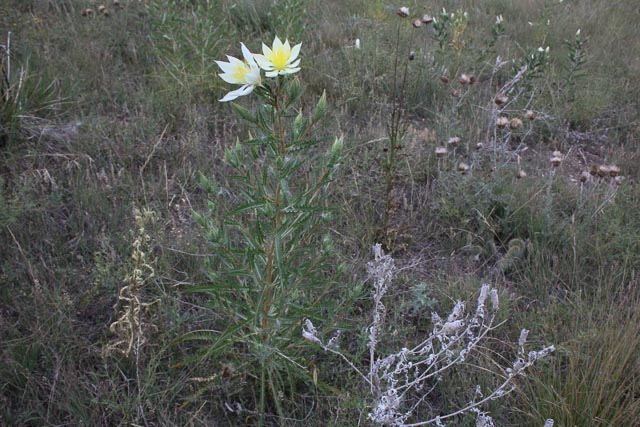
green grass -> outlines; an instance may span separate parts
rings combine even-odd
[[[228,169],[223,151],[250,132],[229,106],[217,102],[228,89],[214,61],[240,55],[239,41],[255,52],[276,33],[302,45],[302,111],[308,113],[325,89],[330,107],[320,133],[328,141],[345,136],[344,159],[334,183],[332,217],[326,231],[333,235],[337,260],[347,265],[345,278],[351,286],[363,286],[363,297],[341,314],[345,324],[343,350],[366,363],[370,306],[364,268],[382,227],[387,196],[384,165],[394,61],[415,50],[416,58],[408,64],[404,106],[407,130],[395,163],[385,244],[404,270],[386,299],[388,334],[383,350],[415,342],[429,329],[430,311],[447,309],[455,299],[472,299],[478,283],[488,282],[502,291],[501,319],[508,320],[475,363],[489,369],[513,352],[520,328],[531,329],[530,339],[541,344],[557,344],[559,351],[532,371],[510,398],[487,407],[498,424],[540,427],[546,418],[556,418],[556,426],[616,425],[633,427],[638,416],[637,284],[640,267],[640,229],[638,169],[640,41],[639,10],[634,2],[563,1],[407,2],[415,16],[468,10],[469,20],[457,43],[439,48],[427,25],[414,29],[394,13],[399,5],[381,1],[149,1],[120,0],[121,8],[108,3],[109,17],[100,16],[94,1],[0,1],[0,45],[10,40],[9,92],[0,102],[0,238],[0,425],[246,425],[256,421],[257,391],[249,388],[260,372],[238,364],[233,353],[195,362],[198,344],[179,340],[188,332],[224,324],[218,312],[207,309],[203,296],[186,293],[187,288],[208,284],[204,261],[209,247],[192,213],[208,209],[198,174],[205,173],[226,189]],[[279,420],[268,406],[265,425],[355,425],[366,422],[368,390],[342,363],[319,351],[305,354],[305,365],[318,384],[296,384],[296,396],[284,395],[299,420]],[[118,295],[132,269],[131,257],[136,225],[133,208],[153,210],[157,219],[146,228],[156,276],[145,284],[144,301],[161,301],[145,312],[144,343],[136,359],[102,351],[119,338],[108,328],[118,317]],[[496,56],[518,62],[539,47],[550,46],[550,60],[507,109],[508,118],[522,117],[525,109],[535,110],[539,116],[513,132],[493,128],[491,114],[497,90],[513,77],[511,63],[494,71]],[[429,403],[438,408],[452,408],[484,377],[470,378],[461,367],[449,376]],[[572,93],[565,87],[568,49],[564,41],[573,39],[578,28],[587,37],[586,60]],[[609,178],[591,178],[581,187],[578,174],[599,164],[618,164],[626,179],[619,187]],[[505,33],[492,44],[490,29],[499,13],[505,18]],[[441,160],[434,150],[455,135],[462,141]],[[560,150],[567,156],[550,179],[552,151]],[[475,85],[460,85],[460,73],[475,74]],[[395,50],[398,25],[402,25],[400,54]],[[459,161],[471,165],[469,174],[457,172]],[[245,97],[238,102],[249,109],[254,99]],[[320,145],[311,156],[326,152],[330,146]],[[89,6],[95,10],[90,18],[80,13]],[[239,402],[244,411],[228,411]],[[515,178],[521,168],[528,176]]]

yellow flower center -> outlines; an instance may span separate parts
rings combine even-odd
[[[283,70],[286,66],[290,55],[286,51],[283,47],[280,49],[275,49],[272,54],[270,58],[269,58],[273,65],[276,70]]]
[[[235,68],[232,73],[233,77],[239,80],[246,80],[246,75],[251,71],[249,66],[245,63],[241,63],[243,64],[237,64]]]

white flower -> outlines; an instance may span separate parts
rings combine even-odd
[[[356,49],[360,49],[361,47],[361,43],[359,38],[358,37],[355,41],[354,45]]]
[[[286,39],[284,45],[276,35],[271,49],[263,43],[262,48],[263,54],[254,54],[255,59],[261,68],[266,71],[266,77],[274,77],[278,75],[293,74],[300,70],[299,65],[301,59],[297,59],[301,48],[301,43],[292,48]]]
[[[495,24],[498,25],[502,24],[504,20],[503,21],[503,17],[502,15],[498,15],[496,18],[496,20]]]
[[[260,70],[253,56],[242,42],[241,47],[244,59],[244,61],[228,55],[227,56],[229,62],[215,61],[224,73],[218,75],[225,81],[232,84],[239,84],[243,86],[235,91],[228,92],[220,101],[225,102],[234,100],[239,97],[250,94],[256,86],[261,84]]]

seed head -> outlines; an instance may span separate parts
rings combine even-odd
[[[411,61],[413,61],[415,58],[415,51],[413,50],[411,50],[408,56],[408,60]]]
[[[466,84],[470,84],[471,81],[470,76],[464,73],[460,75],[459,80],[460,84],[464,85]]]
[[[441,158],[445,156],[446,155],[448,151],[446,147],[436,147],[435,152],[437,158]]]
[[[599,165],[597,169],[597,175],[602,178],[603,177],[608,176],[610,173],[610,167],[607,165]]]
[[[401,17],[401,18],[405,18],[409,16],[409,8],[404,6],[402,7],[400,7],[397,11],[397,15]]]
[[[516,177],[517,179],[521,179],[527,177],[527,173],[523,170],[521,169],[517,172]]]
[[[103,13],[106,9],[106,6],[102,5],[99,5],[98,7],[98,11],[99,13]]]
[[[476,145],[476,149],[479,150],[481,150],[484,146],[485,145],[481,142],[478,142]]]
[[[625,177],[621,175],[619,175],[614,177],[614,181],[615,181],[617,185],[622,185],[622,184],[625,179]]]
[[[449,79],[446,75],[442,75],[441,77],[440,75],[440,79],[442,83],[447,84],[449,83]]]
[[[494,99],[495,104],[499,106],[501,106],[507,103],[508,102],[508,98],[507,96],[502,94],[498,94]]]
[[[449,138],[447,142],[449,146],[455,147],[460,143],[461,139],[462,138],[455,136],[457,137],[453,137]]]
[[[550,163],[551,163],[553,167],[558,167],[561,163],[563,158],[554,156],[550,158]]]
[[[522,120],[518,118],[513,118],[509,123],[509,127],[513,130],[519,129],[522,128],[523,124]]]
[[[427,14],[425,14],[422,18],[422,23],[427,24],[432,23],[433,21],[433,17]]]
[[[474,74],[470,74],[469,77],[469,84],[471,84],[471,85],[475,83],[477,79],[475,75]]]
[[[611,177],[615,177],[619,175],[620,171],[620,169],[618,166],[614,165],[609,165],[609,174]]]
[[[531,121],[535,119],[537,114],[536,113],[535,111],[531,110],[526,110],[525,115],[526,118]]]
[[[463,175],[467,173],[469,169],[470,168],[468,164],[464,162],[460,162],[458,165],[458,171],[462,173]]]
[[[102,12],[101,12],[104,17],[108,17],[110,14],[109,10],[105,8]]]
[[[92,16],[94,12],[92,9],[88,8],[82,11],[82,16]]]
[[[580,175],[579,179],[581,183],[584,183],[589,179],[590,173],[586,171],[582,171]]]
[[[419,28],[422,24],[423,23],[421,19],[417,18],[415,18],[412,20],[412,24],[414,28]]]
[[[119,7],[121,4],[120,5],[120,0],[113,0],[113,4],[115,7]]]
[[[460,91],[458,89],[454,89],[451,93],[452,96],[455,97],[459,97],[460,95]]]
[[[500,116],[496,121],[496,126],[501,129],[506,127],[506,126],[510,124],[510,123],[509,119],[505,116]]]

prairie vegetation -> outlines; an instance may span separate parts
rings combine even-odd
[[[640,9],[634,0],[410,1],[402,4],[379,0],[80,0],[0,0],[0,426],[208,426],[212,425],[323,426],[381,425],[544,426],[636,426],[640,415],[640,149]],[[218,102],[237,87],[220,78],[220,61],[243,57],[240,42],[257,55],[277,37],[300,46],[299,65],[287,63],[289,74],[267,77],[233,102]]]

